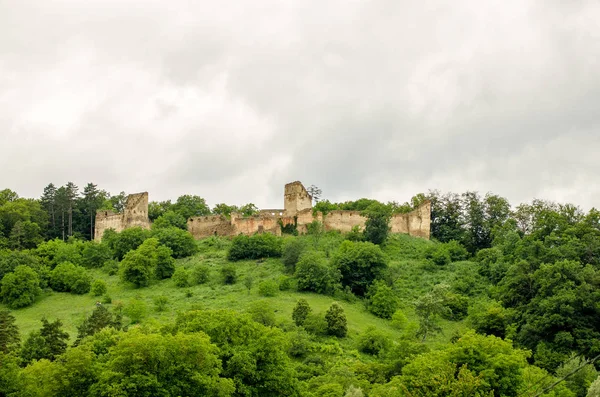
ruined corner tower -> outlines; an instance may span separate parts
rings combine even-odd
[[[112,211],[105,210],[96,212],[95,227],[95,234],[94,239],[99,242],[107,229],[112,229],[118,232],[130,227],[138,226],[148,230],[151,224],[148,215],[148,192],[143,192],[129,195],[127,199],[123,213],[116,213]]]
[[[284,196],[284,208],[285,216],[295,216],[301,211],[312,208],[312,198],[300,181],[295,181],[285,185]]]

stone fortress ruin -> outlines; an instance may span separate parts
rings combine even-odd
[[[268,232],[280,236],[282,228],[288,225],[295,225],[299,233],[306,233],[308,224],[316,220],[322,223],[325,230],[338,230],[342,232],[350,232],[355,226],[363,229],[367,217],[360,216],[360,211],[335,210],[324,214],[320,212],[313,213],[312,198],[301,183],[297,181],[284,185],[284,209],[261,209],[257,215],[245,217],[233,212],[230,217],[219,215],[212,215],[189,218],[187,222],[188,230],[195,238],[199,239],[215,235],[222,236],[234,236],[240,234],[249,235]],[[99,211],[96,216],[95,240],[100,240],[105,230],[112,228],[118,232],[130,227],[137,226],[144,228],[150,228],[151,223],[148,217],[148,192],[129,195],[124,212],[119,214],[109,211]],[[430,217],[431,207],[430,202],[425,202],[410,213],[392,215],[390,222],[391,232],[408,234],[414,236],[429,239],[430,235]]]

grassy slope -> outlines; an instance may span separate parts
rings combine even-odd
[[[148,315],[145,322],[155,319],[162,323],[174,321],[177,312],[197,308],[226,308],[244,312],[254,301],[266,299],[275,310],[278,321],[291,322],[291,312],[299,298],[305,298],[316,313],[324,312],[335,299],[329,296],[291,291],[282,291],[275,297],[266,298],[258,295],[258,283],[269,278],[278,279],[284,275],[284,267],[279,259],[271,259],[263,262],[249,261],[238,262],[238,283],[234,285],[221,285],[219,270],[225,261],[226,246],[220,249],[211,249],[192,257],[177,261],[177,266],[184,266],[190,269],[202,263],[208,264],[212,269],[209,283],[185,288],[177,288],[171,279],[156,282],[146,288],[136,289],[121,282],[118,276],[109,276],[100,270],[89,270],[93,278],[105,280],[108,286],[108,293],[113,299],[112,307],[120,301],[126,306],[132,298],[146,302]],[[410,321],[418,321],[412,309],[412,301],[435,284],[454,277],[454,264],[443,270],[429,270],[418,257],[419,250],[430,242],[406,236],[394,236],[386,247],[402,307]],[[50,320],[61,319],[72,340],[76,337],[78,325],[93,311],[96,301],[102,299],[88,295],[75,295],[67,293],[47,292],[31,307],[12,311],[23,336],[41,327],[40,319],[44,316]],[[373,326],[388,333],[395,339],[403,332],[392,327],[390,321],[377,318],[366,310],[362,302],[351,303],[342,301],[348,320],[349,334],[351,338]],[[447,342],[456,331],[466,326],[460,322],[442,321],[444,332],[429,339],[428,344],[433,346]],[[159,295],[167,296],[170,301],[165,312],[156,312],[152,298]],[[243,281],[246,274],[251,274],[255,282],[249,295]],[[191,291],[193,296],[187,297],[186,291]]]

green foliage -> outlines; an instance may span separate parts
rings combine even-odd
[[[587,393],[586,397],[596,397],[600,396],[600,377],[599,375],[590,386]]]
[[[489,301],[491,302],[480,303],[469,310],[469,321],[471,325],[478,333],[488,335],[493,335],[501,338],[505,338],[507,328],[511,321],[511,314],[510,310],[503,308],[499,302],[495,301]]]
[[[295,276],[298,281],[298,290],[311,291],[323,294],[332,294],[340,286],[339,281],[341,276],[339,271],[328,263],[321,253],[310,251],[303,254],[296,266]]]
[[[153,300],[155,306],[155,310],[159,312],[161,312],[165,311],[169,302],[168,297],[163,295],[158,295],[160,296],[155,296]]]
[[[159,216],[153,221],[152,225],[152,229],[155,230],[166,228],[175,227],[187,231],[187,219],[181,215],[171,210],[169,210]]]
[[[18,348],[20,341],[20,337],[19,330],[15,323],[15,317],[8,310],[0,309],[0,355],[9,353],[14,351]]]
[[[107,285],[105,281],[98,279],[92,282],[90,291],[93,296],[98,296],[106,294],[107,290]]]
[[[175,270],[175,261],[172,255],[172,250],[168,247],[163,245],[159,245],[156,249],[154,254],[155,262],[155,275],[157,279],[163,279],[170,278],[174,274]]]
[[[114,315],[109,312],[107,308],[100,304],[96,306],[90,316],[85,318],[81,325],[77,327],[78,331],[77,339],[74,344],[76,346],[80,344],[84,338],[92,336],[105,328],[110,327],[118,330],[122,328],[122,320],[120,315]]]
[[[279,238],[269,233],[264,233],[262,234],[256,234],[252,236],[241,235],[237,236],[233,239],[232,244],[228,252],[228,260],[235,261],[246,259],[257,259],[271,257],[280,257],[282,253],[282,240]]]
[[[310,236],[313,243],[313,247],[316,249],[318,248],[320,241],[323,236],[325,232],[324,225],[317,220],[313,220],[312,222],[306,225],[307,230],[307,234]]]
[[[282,261],[285,267],[287,272],[293,274],[295,271],[296,264],[297,264],[300,257],[306,248],[306,242],[302,239],[295,238],[287,241],[283,248],[282,257]]]
[[[20,265],[15,268],[14,272],[6,274],[2,279],[0,283],[1,285],[0,294],[3,303],[7,304],[12,309],[17,309],[31,305],[35,300],[37,296],[41,295],[40,282],[38,276],[34,270],[27,266]]]
[[[585,358],[577,356],[573,353],[566,362],[557,369],[556,376],[560,378],[566,377],[569,375],[565,382],[567,387],[578,397],[585,397],[590,387],[598,376],[598,373],[592,364],[586,364]],[[573,372],[580,367],[583,367],[574,373]]]
[[[111,240],[110,234],[107,243],[112,247],[114,254],[118,260],[123,260],[127,253],[138,248],[150,235],[150,231],[143,229],[140,227],[131,227],[133,228],[128,228],[117,234],[116,238],[112,242]]]
[[[0,280],[7,274],[12,272],[20,265],[29,267],[35,270],[40,268],[41,264],[39,258],[32,253],[35,251],[18,251],[0,250]]]
[[[266,297],[273,297],[277,295],[279,291],[279,287],[278,283],[274,280],[268,280],[261,282],[259,285],[259,295]]]
[[[172,251],[172,256],[175,258],[182,258],[190,256],[197,252],[197,247],[196,242],[191,234],[187,230],[183,230],[176,227],[166,227],[154,230],[153,237],[157,238],[162,245],[169,247]]]
[[[451,257],[449,252],[445,245],[441,244],[437,244],[431,246],[424,252],[426,260],[437,266],[443,266],[448,265],[451,261]]]
[[[67,347],[67,343],[69,336],[62,328],[62,322],[58,319],[53,322],[49,322],[46,318],[42,318],[42,328],[38,331],[32,332],[25,341],[20,353],[21,358],[24,363],[28,363],[34,360],[46,359],[52,361],[65,352]]]
[[[296,304],[292,312],[292,318],[294,322],[297,326],[302,326],[312,311],[311,307],[305,299],[299,299]]]
[[[54,290],[60,292],[71,292],[77,294],[84,294],[89,292],[91,287],[91,279],[85,268],[73,264],[69,262],[63,262],[54,268],[51,273],[50,278],[50,287]]]
[[[190,272],[186,269],[183,267],[177,267],[174,273],[172,278],[174,282],[177,287],[184,288],[190,286]]]
[[[393,290],[382,282],[374,282],[370,288],[367,297],[367,307],[370,312],[379,317],[386,319],[390,319],[397,310],[398,308],[398,301]]]
[[[238,276],[237,275],[237,270],[234,265],[229,264],[228,265],[224,265],[221,269],[221,273],[222,279],[224,284],[235,284],[237,281]]]
[[[342,276],[341,281],[343,286],[349,286],[354,294],[361,296],[365,294],[369,285],[382,274],[387,267],[387,262],[381,249],[372,243],[368,242],[356,242],[344,241],[340,246],[337,253],[333,257],[332,262],[340,271]]]
[[[325,315],[325,320],[327,323],[327,333],[334,336],[339,337],[345,337],[347,333],[347,321],[346,316],[343,309],[341,305],[336,302],[334,302],[327,311]]]
[[[469,304],[469,299],[462,295],[449,292],[448,291],[444,297],[444,306],[449,309],[443,316],[447,319],[455,321],[461,320],[467,316]]]
[[[404,312],[401,310],[396,310],[392,316],[391,321],[392,326],[395,328],[400,329],[404,329],[408,324],[408,319]]]
[[[141,322],[147,315],[147,306],[145,302],[141,300],[137,299],[133,299],[125,306],[124,311],[125,315],[127,315],[132,323],[135,324]]]
[[[359,336],[357,343],[358,348],[361,352],[372,355],[376,356],[385,353],[389,349],[391,345],[391,341],[389,337],[384,333],[378,330],[374,327],[370,326],[366,331]]]
[[[276,320],[275,314],[274,310],[268,300],[260,300],[252,303],[248,311],[252,319],[253,320],[265,326],[275,326]]]
[[[254,282],[253,276],[249,274],[248,273],[244,279],[244,285],[246,288],[248,292],[248,294],[249,296]]]
[[[362,212],[361,215],[366,217],[364,235],[365,240],[375,244],[381,244],[386,241],[389,231],[389,223],[392,215],[390,207],[379,203],[373,203]]]
[[[105,262],[102,268],[102,270],[108,274],[108,275],[112,276],[117,274],[119,270],[119,262],[115,260],[110,260]]]
[[[101,267],[108,261],[112,259],[112,253],[110,248],[107,244],[101,243],[97,243],[93,241],[88,241],[85,245],[82,252],[82,259],[81,261],[82,265],[88,268],[97,268]]]
[[[186,220],[192,217],[203,216],[208,215],[211,213],[210,209],[203,198],[195,195],[183,195],[178,198],[175,204],[172,205],[172,210],[184,217]]]
[[[440,332],[441,328],[438,321],[439,317],[447,315],[450,311],[445,304],[445,298],[448,291],[448,285],[440,284],[434,287],[432,291],[420,297],[415,305],[415,312],[419,318],[419,329],[417,332],[417,336],[421,336],[424,343],[428,335]]]
[[[445,247],[449,254],[451,262],[462,261],[467,260],[469,256],[469,253],[464,246],[454,239],[442,245]]]
[[[217,354],[218,350],[210,342],[209,338],[204,333],[171,335],[145,334],[138,330],[133,330],[123,334],[107,355],[102,366],[102,371],[97,381],[90,389],[90,395],[95,397],[112,395],[127,396],[192,396],[211,395],[227,397],[233,395],[234,387],[232,380],[218,377],[221,371]]]
[[[195,285],[199,285],[207,283],[209,281],[210,271],[210,267],[204,264],[200,264],[195,267],[192,270],[191,276],[192,282]]]

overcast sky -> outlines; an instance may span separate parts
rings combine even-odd
[[[296,180],[321,187],[324,198],[336,201],[364,197],[402,201],[429,189],[460,192],[467,190],[490,191],[507,197],[513,204],[537,198],[573,202],[587,208],[600,205],[600,1],[522,0],[509,1],[291,0],[150,1],[102,0],[0,0],[0,188],[11,188],[26,197],[38,197],[49,182],[61,185],[71,180],[82,188],[89,181],[113,193],[148,191],[152,200],[176,199],[180,194],[196,194],[206,198],[209,204],[254,202],[260,207],[282,207],[283,184]]]

